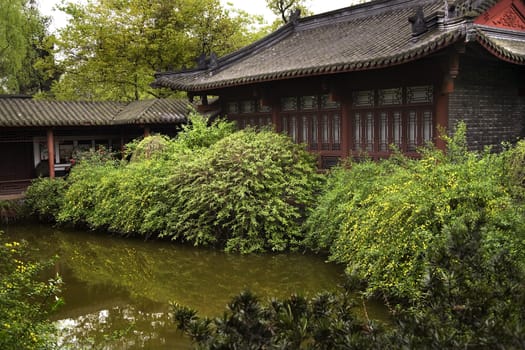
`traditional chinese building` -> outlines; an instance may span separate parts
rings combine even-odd
[[[188,92],[190,98],[199,97],[205,104],[208,96],[218,96],[217,102],[207,108],[215,108],[242,127],[272,125],[319,155],[319,165],[326,168],[334,164],[341,158],[368,156],[374,158],[387,157],[391,152],[390,145],[394,145],[407,154],[415,154],[416,148],[430,141],[443,148],[437,134],[440,127],[451,129],[458,121],[466,121],[468,130],[468,143],[472,150],[525,136],[525,4],[523,0],[482,1],[420,0],[378,0],[305,18],[295,13],[287,24],[259,41],[224,57],[200,57],[198,68],[157,74],[155,85]]]
[[[0,96],[0,194],[19,193],[24,190],[30,180],[40,175],[52,176],[61,175],[71,166],[70,161],[75,152],[98,148],[102,146],[107,149],[120,150],[123,145],[135,138],[152,133],[161,133],[172,136],[176,134],[177,126],[186,121],[189,103],[185,100],[161,99],[125,103],[115,102],[67,102],[34,100],[26,97]]]

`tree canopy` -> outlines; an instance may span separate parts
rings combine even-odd
[[[278,16],[283,23],[288,23],[294,11],[299,10],[302,15],[308,15],[312,13],[307,9],[305,4],[305,0],[266,0],[267,6],[274,14]]]
[[[47,32],[47,27],[49,23],[49,18],[42,16],[36,6],[35,0],[5,0],[0,2],[0,92],[16,94],[33,94],[50,89],[51,81],[57,77],[56,67],[52,53],[53,39]]]
[[[213,52],[219,56],[229,53],[255,40],[259,35],[256,26],[258,19],[245,13],[228,10],[221,7],[219,0],[89,0],[82,4],[66,2],[59,8],[71,17],[68,25],[59,31],[58,47],[63,58],[62,65],[65,72],[60,81],[53,86],[52,91],[55,98],[65,100],[116,100],[127,101],[155,97],[162,97],[172,93],[171,91],[154,89],[150,87],[155,71],[168,71],[186,66],[192,68],[195,64],[195,58],[202,54],[209,55]]]

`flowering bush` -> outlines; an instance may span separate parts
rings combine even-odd
[[[60,291],[61,279],[57,276],[46,281],[40,281],[40,274],[46,265],[29,261],[26,255],[27,245],[23,242],[7,241],[0,231],[0,348],[5,350],[34,349],[51,349],[55,347],[55,330],[53,325],[48,319],[49,315],[61,304],[58,295]]]
[[[323,249],[330,252],[330,260],[345,264],[347,273],[366,284],[365,295],[380,297],[386,301],[401,324],[396,338],[409,348],[458,348],[462,346],[478,348],[492,348],[505,344],[511,348],[523,346],[525,326],[525,292],[522,288],[525,282],[525,207],[523,197],[522,169],[514,169],[515,165],[523,163],[523,143],[500,154],[468,152],[464,146],[465,126],[460,125],[453,138],[447,138],[449,149],[446,154],[433,149],[423,150],[421,160],[413,160],[400,156],[378,163],[369,162],[350,164],[345,168],[334,170],[328,181],[327,191],[309,220],[306,244],[315,249]]]

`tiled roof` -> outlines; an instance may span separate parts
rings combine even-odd
[[[491,28],[481,26],[477,26],[473,32],[477,38],[476,40],[489,51],[496,56],[504,60],[509,61],[514,63],[525,64],[525,33],[516,32],[510,37],[507,32],[502,31]],[[516,40],[516,37],[521,38],[521,40]]]
[[[138,101],[129,103],[111,102],[92,102],[35,100],[26,98],[14,97],[0,97],[0,127],[32,127],[55,126],[91,126],[133,124],[181,123],[185,121],[189,103],[185,100],[177,99],[165,99]]]
[[[119,111],[122,107],[121,103],[109,102],[65,102],[36,100],[23,98],[0,98],[0,126],[56,126],[91,125],[106,125],[113,115]]]
[[[132,102],[116,115],[113,121],[120,124],[125,123],[138,123],[142,124],[163,123],[181,123],[185,121],[190,103],[184,99],[152,99],[154,100],[140,101],[136,101]]]
[[[296,23],[289,23],[270,35],[253,44],[234,53],[219,59],[213,68],[196,69],[189,71],[158,73],[154,86],[168,87],[176,90],[195,91],[203,91],[238,85],[297,77],[380,68],[405,63],[432,54],[460,40],[466,40],[468,31],[472,31],[472,20],[498,2],[494,0],[466,0],[458,1],[428,0],[424,1],[406,0],[379,0],[297,20]],[[521,63],[525,57],[523,42],[508,38],[504,40],[496,39],[479,27],[478,34],[470,36],[488,44],[496,51],[509,51],[516,63]],[[420,35],[414,35],[409,20],[421,5],[428,30]]]

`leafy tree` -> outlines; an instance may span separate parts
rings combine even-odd
[[[3,92],[17,90],[16,75],[21,69],[23,59],[25,56],[27,48],[25,40],[25,34],[23,30],[25,26],[24,12],[25,10],[25,1],[19,0],[15,1],[2,1],[0,4],[0,75],[3,79],[2,88]]]
[[[58,77],[53,54],[53,37],[49,36],[46,31],[50,19],[42,16],[38,11],[35,0],[8,0],[0,2],[0,78],[2,82],[0,91],[7,93],[33,94],[51,89],[51,82]]]
[[[294,11],[299,10],[302,16],[310,15],[312,13],[307,8],[305,4],[305,0],[266,0],[267,6],[275,15],[279,17],[284,24],[288,23]]]
[[[64,56],[63,65],[65,73],[60,81],[52,88],[57,99],[110,100],[121,100],[125,101],[164,96],[174,93],[166,89],[153,89],[151,85],[155,71],[166,71],[185,66],[192,67],[195,63],[195,58],[202,54],[209,55],[213,52],[219,56],[230,52],[254,40],[253,26],[255,19],[242,13],[233,13],[223,9],[218,0],[161,0],[157,1],[143,0],[119,0],[103,1],[91,0],[84,3],[67,3],[60,8],[71,17],[70,23],[59,32],[59,49]]]

